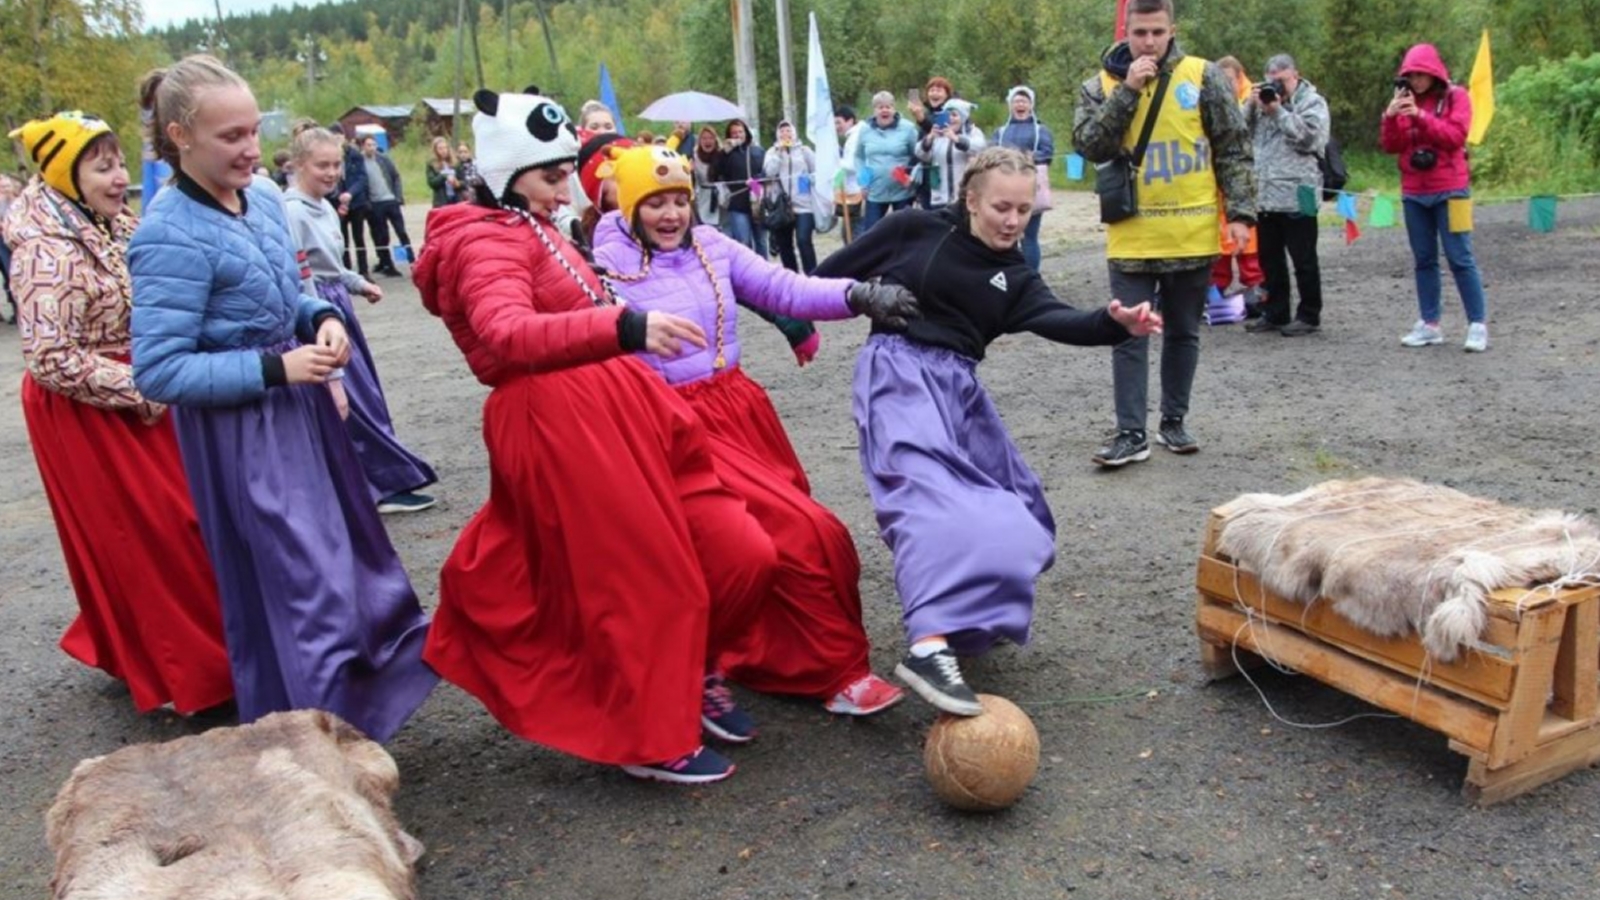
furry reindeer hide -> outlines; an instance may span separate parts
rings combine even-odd
[[[57,861],[51,889],[56,900],[325,900],[414,900],[413,867],[423,846],[400,829],[389,802],[398,785],[398,770],[387,752],[331,713],[308,710],[270,715],[248,726],[218,729],[165,743],[134,745],[78,764],[46,816],[47,839]]]
[[[1486,596],[1495,589],[1600,578],[1600,530],[1589,520],[1557,511],[1530,511],[1511,508],[1449,489],[1408,480],[1370,478],[1354,481],[1329,481],[1292,495],[1246,494],[1224,506],[1219,549],[1259,576],[1268,590],[1305,604],[1326,596],[1338,612],[1361,628],[1389,637],[1418,631],[1427,652],[1444,662],[1454,659],[1460,646],[1476,642],[1487,620]]]

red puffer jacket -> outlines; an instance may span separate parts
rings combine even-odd
[[[1465,141],[1473,120],[1471,98],[1466,89],[1449,83],[1449,72],[1433,45],[1419,44],[1408,50],[1399,70],[1400,75],[1416,72],[1433,76],[1437,85],[1426,94],[1416,97],[1417,116],[1385,116],[1382,121],[1380,143],[1386,153],[1397,155],[1402,179],[1402,194],[1420,195],[1465,190],[1471,186]],[[1420,148],[1431,148],[1437,156],[1437,163],[1431,170],[1416,170],[1410,163],[1411,151]]]
[[[574,276],[574,271],[596,296],[604,296],[603,286],[576,250],[547,222],[536,217],[533,224],[516,213],[466,203],[434,209],[427,218],[426,245],[412,272],[426,309],[443,320],[479,382],[495,387],[521,374],[557,370],[623,355],[618,329],[622,306],[596,306]],[[540,227],[562,257],[557,259],[533,231]]]

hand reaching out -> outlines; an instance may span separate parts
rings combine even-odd
[[[376,303],[382,300],[384,296],[381,286],[369,282],[359,293],[367,299],[369,303]]]
[[[647,312],[645,351],[660,357],[668,358],[680,355],[685,342],[702,349],[707,346],[707,338],[702,328],[696,323],[688,319],[660,311]]]
[[[909,324],[909,320],[920,316],[920,309],[914,294],[903,286],[872,281],[855,283],[850,289],[847,296],[847,304],[851,311],[859,315],[865,315],[875,322],[896,329],[903,329]]]
[[[1127,330],[1131,336],[1136,337],[1162,333],[1163,321],[1161,315],[1153,310],[1149,302],[1145,302],[1132,307],[1125,307],[1120,300],[1113,299],[1107,308],[1109,315]]]

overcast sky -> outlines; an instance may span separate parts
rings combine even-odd
[[[194,18],[215,18],[215,0],[142,0],[146,27],[159,27],[182,22]],[[222,7],[225,14],[242,13],[267,10],[275,6],[317,5],[328,0],[237,0],[222,0]]]

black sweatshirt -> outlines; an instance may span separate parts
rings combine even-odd
[[[818,277],[843,277],[865,280],[875,277],[908,287],[918,298],[922,314],[902,332],[916,342],[947,349],[980,361],[990,343],[1003,334],[1031,332],[1052,341],[1085,346],[1119,344],[1130,336],[1104,309],[1079,310],[1059,301],[1040,275],[1027,264],[1019,249],[995,251],[971,234],[958,206],[954,204],[937,211],[905,210],[888,215],[864,235],[824,260],[814,273]],[[892,330],[874,323],[873,333],[887,333]]]

